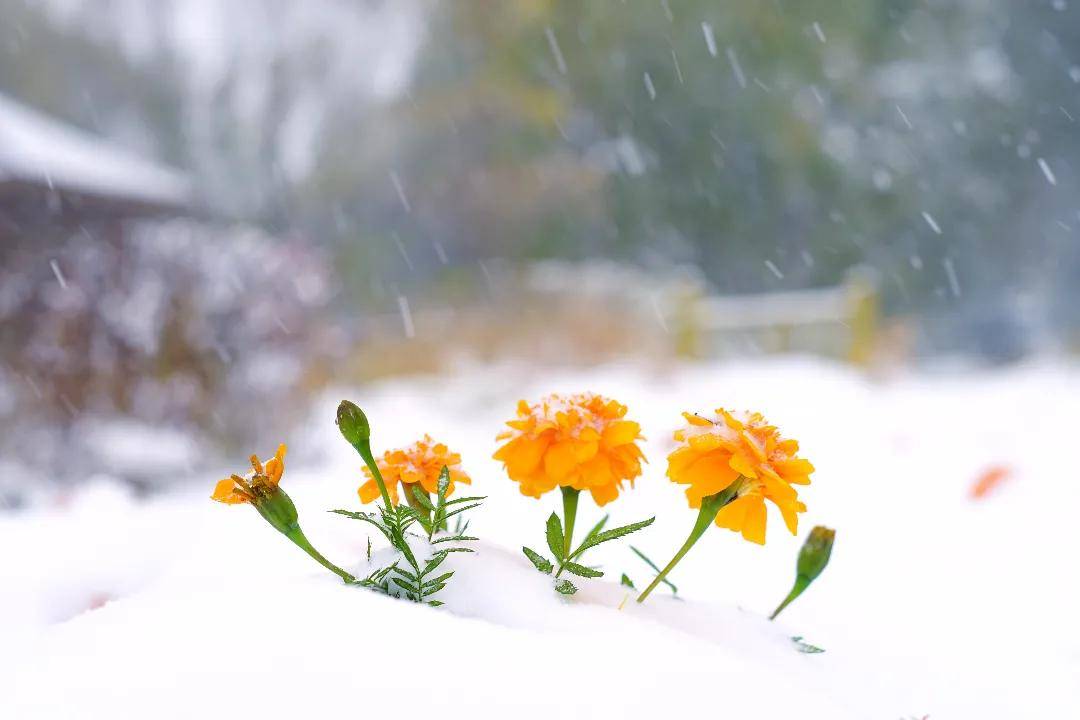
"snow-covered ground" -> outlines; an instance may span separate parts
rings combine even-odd
[[[458,574],[440,596],[448,605],[433,610],[342,585],[266,525],[251,508],[218,505],[207,500],[216,476],[178,480],[175,493],[139,503],[105,480],[93,482],[59,506],[0,517],[0,718],[367,717],[392,716],[493,717],[668,717],[691,712],[731,718],[1061,718],[1080,715],[1080,580],[1077,575],[1079,476],[1070,452],[1080,428],[1080,368],[1040,363],[993,373],[972,371],[871,381],[845,368],[802,358],[742,364],[702,365],[664,371],[628,366],[576,372],[479,368],[448,378],[399,380],[328,397],[324,408],[292,438],[268,438],[254,451],[267,456],[281,439],[291,446],[283,483],[297,503],[307,535],[328,557],[349,569],[363,566],[369,532],[363,524],[322,511],[334,507],[356,508],[361,463],[333,425],[333,407],[341,396],[358,401],[372,419],[376,449],[405,444],[427,431],[461,453],[476,492],[490,496],[470,528],[483,539],[475,556],[455,555],[446,564]],[[766,547],[753,546],[732,533],[712,528],[673,574],[682,602],[661,588],[640,608],[616,582],[624,571],[641,587],[651,575],[623,542],[601,547],[592,556],[608,574],[565,600],[520,555],[521,544],[543,549],[543,522],[558,498],[525,499],[491,459],[496,434],[520,397],[588,389],[620,399],[644,428],[649,465],[638,486],[608,507],[618,525],[656,514],[656,523],[630,541],[661,563],[681,544],[694,519],[678,487],[664,479],[665,457],[681,410],[760,409],[817,465],[798,539],[788,536],[774,514]],[[815,523],[838,529],[832,563],[815,585],[773,624],[763,619],[789,589],[800,540]],[[976,477],[995,464],[1011,468],[1009,478],[980,501],[968,496]],[[822,654],[799,654],[788,638],[796,634],[827,650]],[[583,499],[579,527],[602,515]]]

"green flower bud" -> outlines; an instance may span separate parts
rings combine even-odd
[[[835,530],[822,526],[817,526],[812,529],[800,552],[797,563],[797,574],[806,578],[809,583],[815,580],[825,568],[829,561],[835,537]]]
[[[802,594],[823,571],[828,564],[835,537],[835,530],[822,526],[816,526],[811,531],[801,549],[797,562],[797,575],[792,589],[768,619],[773,620],[781,611]]]
[[[257,493],[256,498],[252,503],[263,518],[276,529],[286,535],[298,528],[298,514],[292,499],[279,487],[271,487],[265,492]]]
[[[358,406],[347,400],[343,400],[338,407],[336,421],[340,431],[346,440],[353,446],[358,448],[369,443],[370,437],[370,425],[366,416]]]

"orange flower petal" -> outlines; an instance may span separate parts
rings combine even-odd
[[[619,493],[617,486],[614,483],[588,488],[595,503],[599,506],[603,506],[609,502],[617,498]]]
[[[731,468],[740,474],[748,478],[755,479],[757,475],[756,469],[754,463],[747,457],[740,453],[732,456],[729,463]]]
[[[228,504],[238,504],[250,501],[243,492],[238,491],[235,481],[230,478],[226,478],[217,482],[210,498],[216,501]]]
[[[544,455],[544,469],[548,476],[557,481],[561,481],[567,478],[577,465],[574,455],[573,443],[569,439],[553,444]]]

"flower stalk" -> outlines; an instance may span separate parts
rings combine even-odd
[[[770,616],[769,620],[774,620],[786,607],[803,593],[824,570],[828,564],[835,538],[835,530],[822,526],[815,526],[801,548],[797,563],[797,574],[792,589]]]
[[[328,570],[339,576],[345,582],[351,584],[355,583],[357,578],[335,565],[328,560],[312,546],[298,525],[296,525],[288,532],[284,533],[293,543],[303,550],[318,563]]]
[[[337,411],[337,423],[344,438],[355,448],[362,458],[370,471],[377,485],[388,513],[393,511],[393,505],[387,489],[385,481],[371,450],[370,441],[370,424],[366,416],[358,406],[347,400],[342,400]]]
[[[563,504],[564,520],[564,550],[561,564],[565,564],[569,559],[571,553],[573,533],[575,524],[580,490],[565,486],[561,488]]]
[[[649,595],[667,576],[704,534],[713,522],[721,509],[735,499],[742,484],[743,479],[741,476],[720,492],[702,499],[699,515],[686,541],[669,562],[660,572],[646,589],[637,598],[637,603],[643,603]]]
[[[319,563],[348,583],[354,583],[356,578],[330,562],[313,547],[300,528],[295,505],[289,496],[279,485],[283,474],[286,445],[280,445],[275,455],[264,464],[256,455],[251,457],[252,472],[247,479],[235,474],[218,482],[211,499],[226,504],[251,504],[264,520]]]

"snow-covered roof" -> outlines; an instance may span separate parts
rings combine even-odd
[[[143,160],[128,152],[112,145],[103,139],[32,109],[0,93],[0,182],[19,181],[80,193],[168,206],[186,205],[190,199],[191,185],[187,177],[178,171]]]

